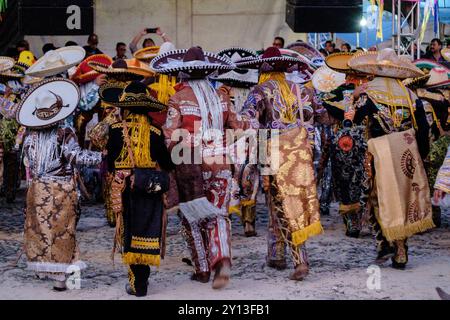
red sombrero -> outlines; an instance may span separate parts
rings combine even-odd
[[[105,65],[109,66],[114,62],[108,55],[104,54],[97,54],[90,56],[80,63],[76,69],[74,74],[72,75],[71,79],[78,84],[82,84],[90,82],[95,80],[100,74],[100,73],[92,69],[92,68],[88,63],[92,61]]]

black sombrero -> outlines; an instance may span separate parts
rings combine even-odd
[[[235,67],[234,63],[226,57],[222,57],[216,54],[208,52],[204,52],[200,47],[194,47],[189,49],[177,50],[172,51],[159,55],[153,59],[150,65],[151,69],[156,73],[174,76],[184,79],[203,79],[209,76],[216,76],[230,71],[236,68]]]
[[[99,95],[101,100],[108,104],[121,108],[144,108],[149,111],[156,112],[167,110],[167,106],[158,101],[153,95],[154,93],[143,83],[139,81],[133,81],[127,85],[119,82],[109,82],[99,88]]]
[[[234,87],[242,87],[246,88],[254,86],[258,83],[258,71],[249,69],[237,68],[233,70],[213,78],[212,79]],[[229,58],[233,63],[243,59],[250,58],[256,58],[257,54],[253,51],[245,48],[232,47],[232,48],[225,49],[217,53],[219,56]]]

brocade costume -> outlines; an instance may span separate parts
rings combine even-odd
[[[26,200],[26,214],[24,238],[24,245],[28,263],[28,268],[55,280],[64,281],[67,273],[74,272],[69,268],[73,263],[83,268],[84,264],[78,261],[78,249],[76,239],[76,227],[78,211],[78,199],[76,182],[74,178],[74,166],[84,165],[89,166],[99,165],[102,158],[101,153],[82,150],[78,144],[74,131],[70,128],[53,127],[48,129],[36,130],[30,130],[25,139],[23,149],[25,166],[29,168],[31,175]]]
[[[228,148],[225,140],[225,129],[248,129],[248,122],[243,121],[235,112],[227,95],[222,92],[217,92],[220,99],[220,110],[223,116],[213,112],[209,116],[222,120],[222,143],[218,145],[204,137],[205,131],[201,132],[203,116],[200,104],[192,86],[214,89],[204,80],[195,80],[181,83],[176,87],[177,93],[170,98],[166,124],[163,129],[167,144],[172,152],[172,159],[179,154],[179,148],[183,144],[185,148],[181,155],[185,161],[176,165],[176,178],[179,194],[180,212],[183,228],[183,234],[190,250],[196,275],[203,274],[209,274],[221,262],[226,259],[231,262],[231,225],[228,215],[232,177]],[[174,136],[180,129],[189,134],[181,143],[177,145],[178,137]],[[210,207],[201,201],[205,196],[212,206]],[[194,156],[198,151],[202,153],[197,153],[199,162],[193,162]],[[199,214],[206,211],[206,215]],[[218,161],[207,161],[214,159]],[[211,106],[202,106],[208,108]]]
[[[280,129],[280,147],[284,147],[282,141],[286,141],[287,146],[291,145],[292,150],[287,147],[278,149],[281,157],[287,163],[279,162],[283,164],[278,173],[261,173],[264,177],[264,188],[269,209],[268,248],[268,265],[276,264],[282,269],[286,264],[286,245],[289,245],[290,251],[296,267],[300,265],[308,265],[307,253],[304,243],[310,236],[316,235],[322,232],[313,163],[313,153],[310,143],[311,139],[310,135],[312,126],[308,125],[308,121],[313,120],[314,111],[313,102],[314,90],[309,88],[297,86],[290,81],[286,81],[284,73],[263,73],[260,80],[260,84],[254,87],[248,98],[242,113],[251,118],[254,124],[261,129],[269,129],[271,138],[275,133],[274,129]],[[285,175],[292,166],[296,167],[300,174],[291,176]],[[296,193],[289,192],[288,189],[295,186]],[[298,135],[293,139],[292,131]]]

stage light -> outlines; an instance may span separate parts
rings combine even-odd
[[[365,17],[363,17],[360,22],[360,26],[365,27],[367,25],[367,21]]]

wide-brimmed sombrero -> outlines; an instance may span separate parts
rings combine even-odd
[[[21,66],[16,63],[10,68],[2,72],[0,72],[0,82],[6,82],[12,80],[18,80],[22,79],[25,75],[24,74],[24,70]]]
[[[236,69],[220,75],[216,77],[211,77],[211,79],[222,82],[231,86],[236,87],[252,87],[258,83],[258,71],[250,69],[236,68]],[[219,51],[217,54],[218,56],[225,57],[232,61],[234,63],[243,59],[250,58],[256,58],[257,56],[255,52],[251,50],[243,48],[232,47]]]
[[[341,85],[345,83],[346,74],[337,72],[329,68],[328,66],[324,65],[314,72],[312,77],[312,81],[313,87],[317,90],[321,92],[329,93],[337,88]]]
[[[0,73],[4,72],[11,69],[15,64],[15,60],[12,58],[4,56],[0,56]]]
[[[36,129],[50,127],[65,119],[73,113],[78,105],[80,98],[80,92],[78,86],[71,80],[60,78],[45,79],[31,87],[19,104],[16,114],[16,118],[19,123],[24,126]]]
[[[134,58],[135,58],[145,63],[149,63],[159,54],[160,48],[159,46],[153,46],[149,47],[143,48],[137,51],[133,54]]]
[[[150,64],[151,69],[157,73],[170,75],[185,79],[203,79],[209,76],[214,77],[232,70],[236,67],[233,62],[229,59],[210,52],[205,52],[199,47],[194,47],[187,49],[170,51],[159,55],[155,58],[154,58]]]
[[[308,63],[304,61],[294,57],[286,55],[282,55],[279,49],[275,47],[268,47],[263,54],[256,58],[247,58],[241,60],[235,63],[239,68],[258,69],[262,72],[290,72],[298,70],[304,70],[308,68]]]
[[[156,92],[154,92],[143,83],[139,81],[132,81],[132,82],[124,86],[123,83],[115,82],[110,82],[105,84],[100,87],[99,92],[100,99],[108,104],[121,108],[142,108],[151,112],[165,111],[168,107],[156,99]]]
[[[403,81],[404,85],[410,88],[423,88],[428,87],[428,82],[431,76],[431,70],[436,69],[434,68],[441,69],[445,69],[450,77],[450,70],[444,66],[440,64],[435,61],[428,59],[419,59],[411,62],[425,74],[419,77],[406,79]],[[438,76],[435,74],[431,83],[437,83]],[[441,77],[440,81],[446,81]]]
[[[84,84],[95,80],[100,74],[100,73],[93,69],[88,63],[92,61],[100,63],[104,65],[110,66],[113,62],[112,58],[105,54],[97,54],[88,57],[79,64],[76,68],[74,73],[71,77],[71,80],[79,84]]]
[[[309,44],[305,42],[294,42],[296,43],[289,44],[286,48],[297,52],[308,59],[314,66],[319,67],[323,65],[324,63],[324,59],[321,53],[315,48]]]
[[[425,74],[411,62],[404,58],[398,57],[393,49],[388,48],[377,52],[372,51],[366,52],[356,53],[348,62],[349,67],[355,70],[369,74],[382,77],[387,77],[399,79],[414,78],[419,77]]]
[[[430,89],[445,88],[450,86],[450,74],[449,69],[448,69],[444,67],[438,67],[431,70],[430,69],[429,77],[428,81],[425,83],[424,87]]]
[[[84,59],[86,52],[82,47],[78,46],[69,46],[54,50],[49,51],[26,70],[26,74],[30,76],[39,77],[47,77],[59,74],[64,72],[74,66],[78,64]]]
[[[353,53],[345,52],[341,52],[337,53],[334,53],[326,57],[325,60],[326,65],[331,69],[338,72],[345,73],[349,73],[356,72],[355,70],[351,69],[348,65],[348,61],[352,58],[354,54]]]
[[[107,77],[122,81],[126,81],[141,80],[145,78],[154,77],[154,72],[149,69],[148,65],[136,59],[119,59],[110,65],[108,65],[94,61],[88,62],[88,65],[94,70],[100,73],[109,75]]]

